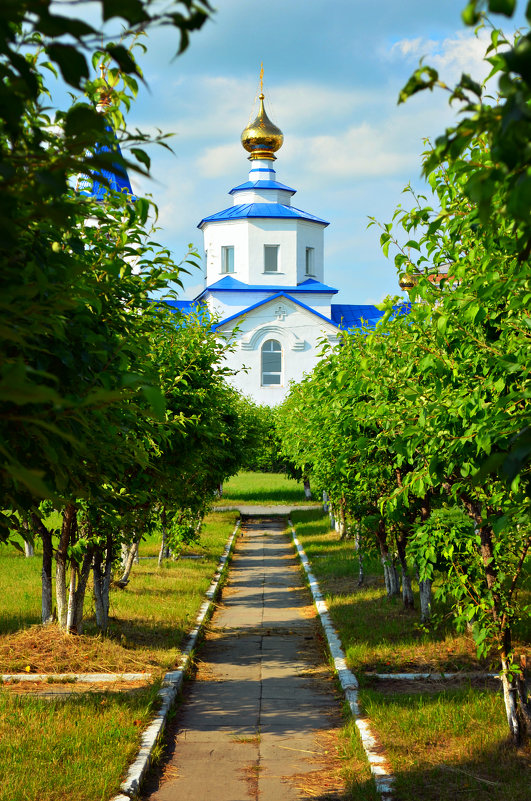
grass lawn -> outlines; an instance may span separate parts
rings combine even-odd
[[[0,578],[4,591],[0,593],[0,620],[4,621],[0,641],[0,672],[128,672],[151,672],[156,680],[149,686],[129,692],[94,692],[69,696],[62,700],[46,700],[0,688],[0,801],[102,801],[115,795],[128,766],[137,751],[142,733],[157,702],[158,676],[176,663],[184,636],[191,627],[237,517],[235,512],[215,512],[208,517],[199,544],[187,549],[177,561],[166,560],[159,570],[156,559],[142,560],[133,569],[129,585],[124,590],[112,589],[110,630],[106,637],[97,635],[91,617],[90,589],[87,594],[87,633],[81,636],[64,635],[54,626],[33,625],[39,620],[40,582],[40,557],[26,559],[12,549],[0,548]],[[144,550],[158,552],[158,543],[148,540]],[[191,555],[203,557],[198,559],[186,559]]]
[[[425,801],[433,799],[452,801],[457,798],[472,801],[518,801],[529,798],[530,750],[515,751],[508,743],[508,730],[502,695],[496,685],[477,682],[453,686],[409,682],[405,685],[398,682],[380,683],[365,676],[365,672],[446,672],[497,669],[493,664],[477,661],[474,644],[468,636],[458,634],[448,625],[430,629],[418,625],[418,612],[403,611],[401,599],[388,601],[378,558],[367,558],[365,562],[366,582],[360,589],[357,585],[358,565],[353,543],[340,541],[336,533],[329,530],[328,517],[318,511],[293,511],[292,520],[317,578],[344,646],[348,664],[361,682],[360,699],[383,745],[397,778],[397,799]],[[371,799],[370,782],[358,774],[352,781],[352,799]],[[344,732],[345,747],[355,756],[359,747],[356,728],[351,725]],[[523,652],[529,644],[529,629],[524,627],[518,632]]]
[[[13,696],[0,689],[0,801],[99,801],[110,798],[117,793],[126,768],[136,754],[140,741],[142,731],[150,720],[158,689],[157,685],[129,694],[111,693],[82,695],[63,700],[47,700],[23,696]]]
[[[215,502],[216,506],[224,506],[233,503],[241,504],[264,505],[272,504],[296,506],[297,505],[305,505],[309,503],[304,496],[303,482],[296,481],[280,473],[269,473],[241,472],[224,483],[223,490],[223,497]]]

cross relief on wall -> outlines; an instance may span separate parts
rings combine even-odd
[[[274,313],[277,320],[282,321],[285,319],[287,312],[286,308],[284,305],[280,304],[275,308]]]

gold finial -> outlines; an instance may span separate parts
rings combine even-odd
[[[244,130],[241,135],[241,141],[243,146],[250,154],[249,158],[252,160],[261,159],[275,160],[275,152],[280,149],[283,143],[283,135],[281,130],[270,121],[265,111],[264,105],[263,82],[263,63],[262,61],[260,72],[260,84],[259,109],[257,117]]]
[[[99,94],[97,109],[101,111],[105,108],[111,105],[112,92],[114,87],[110,86],[107,79],[107,68],[102,59],[100,63],[100,78],[102,82],[102,86],[99,87],[98,92],[98,96]]]

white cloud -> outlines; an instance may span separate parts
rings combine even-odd
[[[403,39],[395,43],[390,50],[390,58],[417,63],[422,57],[426,63],[438,70],[441,80],[449,84],[457,82],[463,73],[467,73],[478,82],[484,80],[490,70],[490,65],[483,60],[487,46],[490,41],[490,33],[482,28],[477,36],[468,31],[459,31],[454,35],[439,41],[420,37],[413,39]]]

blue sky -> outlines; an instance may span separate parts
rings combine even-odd
[[[440,134],[454,117],[444,92],[424,93],[397,107],[397,94],[423,55],[449,84],[467,70],[477,79],[486,75],[481,59],[486,43],[463,26],[460,16],[465,0],[270,0],[266,4],[253,0],[220,0],[214,18],[192,36],[189,51],[175,60],[176,34],[167,28],[150,33],[147,54],[141,61],[149,91],[143,90],[129,117],[130,124],[144,130],[159,129],[176,133],[171,142],[175,156],[159,148],[151,149],[153,181],[133,179],[135,192],[150,193],[160,209],[158,238],[180,262],[191,242],[202,252],[202,234],[195,226],[204,217],[232,204],[227,192],[247,178],[249,163],[239,141],[240,133],[256,110],[260,64],[264,62],[266,107],[272,120],[283,130],[285,141],[275,164],[278,179],[298,190],[292,204],[331,222],[325,233],[325,280],[340,289],[337,303],[373,303],[399,291],[393,261],[381,255],[377,228],[367,228],[368,215],[388,223],[397,204],[408,202],[402,191],[408,181],[421,190],[420,161],[424,138]],[[195,273],[185,280],[186,296],[192,296],[202,288],[202,276]],[[505,30],[514,29],[514,22],[505,20]]]

